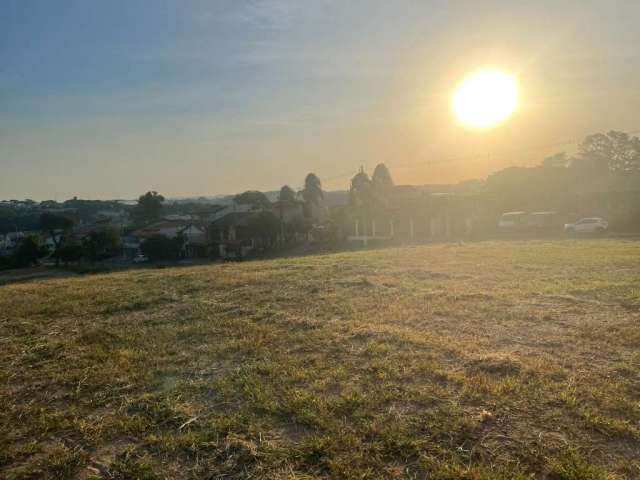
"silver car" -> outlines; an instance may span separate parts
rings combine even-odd
[[[608,228],[608,222],[602,218],[596,217],[592,217],[588,218],[583,218],[574,223],[569,224],[565,224],[565,231],[569,234],[604,234]]]

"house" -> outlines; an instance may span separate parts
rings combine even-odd
[[[3,235],[0,235],[0,256],[9,256],[13,254],[16,248],[22,239],[30,235],[26,232],[22,232],[19,231],[15,232],[9,232]]]
[[[199,209],[192,214],[193,218],[203,223],[207,223],[219,218],[225,214],[233,210],[231,205],[222,206],[224,205],[207,205],[206,208]]]
[[[127,223],[129,219],[129,216],[127,212],[123,210],[118,211],[114,210],[100,210],[95,213],[95,220],[98,222],[109,222],[109,223],[122,225]]]
[[[186,227],[178,233],[185,237],[186,241],[184,245],[184,255],[189,258],[202,257],[207,256],[207,250],[208,242],[206,229],[203,225],[190,222]]]
[[[366,244],[370,241],[427,241],[441,239],[464,238],[474,234],[486,214],[482,194],[474,193],[432,192],[413,186],[396,186],[386,201],[368,208],[352,208],[349,216],[351,224],[346,230],[347,240]]]
[[[215,221],[228,215],[231,213],[238,213],[255,212],[256,210],[254,206],[249,204],[240,204],[232,203],[232,204],[224,206],[221,208],[216,209],[211,213],[207,217],[209,221]]]
[[[132,235],[142,241],[150,237],[157,235],[162,235],[170,238],[174,238],[185,228],[189,225],[189,221],[179,220],[162,220],[140,228],[132,232]]]
[[[183,248],[183,255],[186,257],[198,257],[206,255],[207,245],[207,235],[206,228],[201,224],[193,221],[185,220],[163,220],[146,226],[132,232],[129,239],[129,245],[132,251],[135,247],[135,239],[141,245],[146,239],[156,235],[161,235],[170,238],[175,238],[179,235],[184,236],[185,240]]]
[[[128,259],[132,259],[141,254],[141,242],[139,238],[133,235],[125,235],[121,237],[122,243],[123,252],[124,256]]]
[[[37,231],[25,231],[9,232],[5,234],[0,234],[0,256],[8,256],[13,254],[22,240],[28,237],[38,237],[41,245],[43,247],[51,253],[55,250],[56,242],[60,242],[63,237],[63,232],[59,229],[55,234],[55,243],[49,234],[44,234],[44,235]]]
[[[8,256],[12,254],[14,248],[14,244],[9,237],[8,234],[0,234],[0,256]]]
[[[242,257],[246,255],[254,248],[255,244],[254,240],[250,235],[249,225],[250,219],[257,213],[254,211],[233,211],[216,219],[209,225],[208,232],[209,239],[214,249],[213,254],[222,258],[226,258],[230,256],[237,256]]]
[[[163,220],[170,221],[190,221],[194,220],[193,216],[189,214],[170,214],[165,216],[164,215]]]

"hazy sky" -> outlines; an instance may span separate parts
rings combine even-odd
[[[131,198],[152,188],[168,196],[207,195],[252,189],[273,190],[286,183],[299,189],[306,173],[316,171],[327,189],[347,188],[350,176],[362,165],[370,170],[380,161],[388,164],[397,183],[442,183],[483,176],[503,166],[535,163],[554,151],[571,150],[585,134],[612,129],[640,131],[640,1],[628,1],[332,0],[210,1],[164,0],[0,0],[0,198]],[[483,67],[501,67],[518,75],[522,97],[520,110],[507,123],[491,131],[473,132],[457,125],[450,108],[451,90],[469,73]]]

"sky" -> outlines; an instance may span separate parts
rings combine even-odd
[[[401,0],[93,0],[0,0],[0,199],[134,198],[151,189],[170,197],[227,194],[249,189],[274,190],[285,184],[301,189],[306,173],[315,172],[328,190],[348,188],[350,178],[363,165],[370,173],[378,162],[387,163],[397,184],[447,183],[485,177],[491,172],[511,165],[532,165],[558,150],[571,152],[586,134],[611,130],[640,131],[640,28],[640,1]],[[451,97],[456,85],[472,72],[489,67],[502,69],[517,76],[521,94],[519,110],[505,123],[491,130],[472,130],[460,125],[451,112]]]

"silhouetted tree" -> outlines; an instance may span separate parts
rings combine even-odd
[[[302,217],[296,217],[287,222],[284,224],[285,234],[286,236],[290,237],[296,234],[307,234],[311,230],[312,226],[310,219]]]
[[[278,200],[281,202],[285,202],[292,203],[296,201],[296,194],[292,188],[287,185],[284,185],[281,189],[279,193]]]
[[[75,243],[70,243],[68,244],[63,244],[58,250],[58,255],[61,261],[67,264],[70,262],[76,262],[80,260],[83,256],[84,252],[81,244]]]
[[[179,258],[187,238],[182,235],[178,235],[174,238],[170,238],[164,235],[159,234],[151,236],[144,241],[141,246],[142,253],[152,260],[174,260]]]
[[[368,175],[363,170],[362,166],[360,170],[352,179],[349,194],[349,199],[351,207],[354,209],[361,222],[363,229],[362,233],[367,234],[367,227],[370,220],[373,201],[372,183]]]
[[[89,259],[95,261],[110,258],[118,255],[120,250],[121,242],[120,236],[117,230],[111,227],[107,227],[90,231],[82,241],[83,255]]]
[[[296,194],[294,190],[286,184],[281,189],[278,196],[278,202],[280,229],[280,237],[282,242],[288,241],[292,237],[293,229],[288,227],[284,219],[284,212],[286,204],[291,205],[296,204]]]
[[[372,187],[376,195],[387,197],[393,188],[394,184],[393,180],[389,171],[385,164],[381,163],[376,166],[372,175],[371,180]]]
[[[342,205],[332,210],[330,220],[328,225],[329,233],[331,240],[332,241],[337,243],[343,240],[345,236],[345,232],[348,232],[352,222],[351,212],[348,205]]]
[[[263,211],[265,212],[260,212],[250,218],[248,222],[247,229],[249,236],[253,238],[259,238],[262,242],[263,246],[270,247],[274,244],[280,229],[280,223],[277,217],[270,211]]]
[[[578,154],[573,162],[574,166],[585,168],[596,174],[640,172],[640,138],[632,137],[623,132],[611,131],[606,134],[599,133],[587,136],[580,145],[578,149]]]
[[[70,217],[64,215],[60,215],[47,212],[43,212],[40,217],[40,230],[49,235],[54,245],[54,250],[53,254],[56,261],[56,266],[59,266],[59,259],[58,250],[62,242],[63,234],[71,230],[74,224],[74,220]]]
[[[271,203],[265,194],[259,191],[247,191],[234,197],[234,203],[239,204],[251,205],[253,209],[267,209],[271,208],[272,204]]]
[[[306,177],[302,194],[305,204],[304,212],[306,217],[312,217],[313,205],[320,206],[320,202],[324,197],[321,182],[318,176],[313,173],[309,173]]]
[[[372,183],[368,175],[365,173],[362,167],[359,172],[352,178],[349,195],[350,203],[352,206],[357,207],[370,206],[372,199]]]
[[[21,239],[13,256],[14,260],[14,265],[17,267],[28,267],[37,263],[37,261],[48,253],[46,249],[40,245],[39,239],[35,236],[30,236]]]
[[[40,218],[41,212],[33,208],[24,209],[15,207],[10,205],[11,206],[0,206],[0,234],[4,233],[28,230],[38,230],[40,227]]]
[[[371,203],[371,214],[381,220],[386,219],[389,211],[392,192],[394,187],[394,183],[388,168],[382,162],[375,167],[371,180],[371,192],[372,196]]]
[[[163,203],[166,199],[155,191],[150,191],[138,197],[138,201],[133,211],[133,216],[136,221],[140,223],[149,223],[159,219],[163,208]]]

